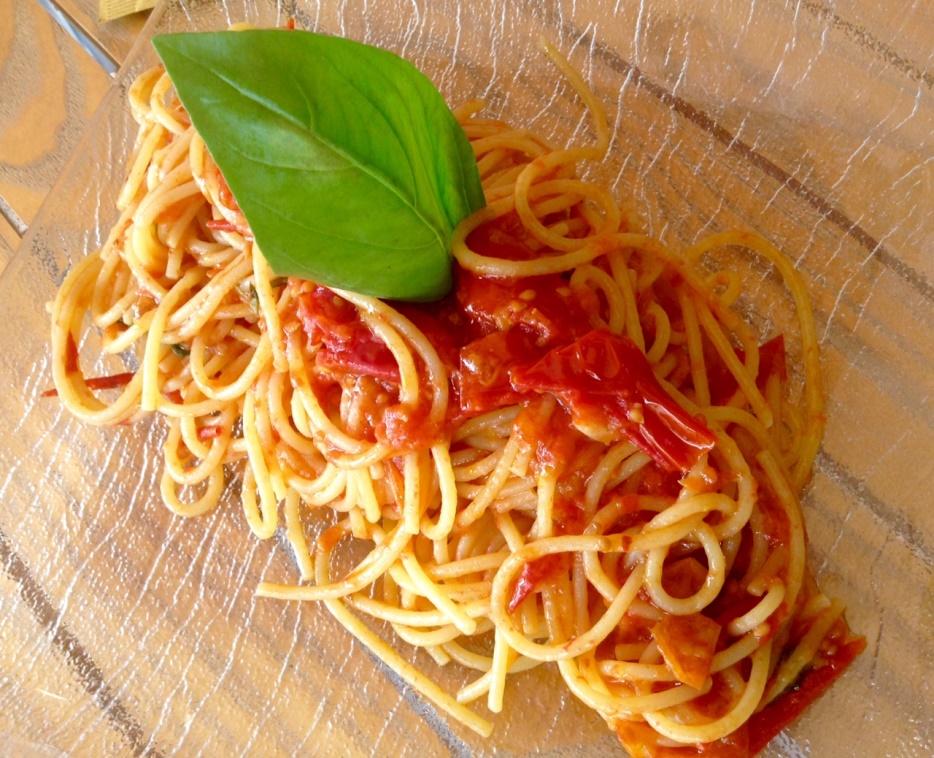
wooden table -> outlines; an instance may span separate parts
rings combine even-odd
[[[42,203],[111,82],[109,71],[114,71],[126,57],[148,15],[142,12],[107,23],[98,22],[98,0],[59,0],[47,10],[38,0],[0,0],[0,271],[7,265]],[[88,51],[88,47],[99,51],[99,62]],[[73,36],[77,32],[84,44]]]
[[[35,0],[0,0],[0,273],[6,268],[46,197],[69,158],[76,143],[112,82],[112,74],[125,58],[146,20],[146,12],[102,24],[98,19],[98,0],[61,0],[46,8]],[[0,538],[0,608],[9,615],[15,635],[0,638],[0,690],[4,690],[2,677],[11,677],[24,686],[6,687],[7,694],[16,698],[33,723],[66,723],[72,708],[86,702],[95,711],[106,707],[107,685],[86,658],[84,674],[74,679],[79,702],[71,701],[68,693],[47,691],[40,682],[47,677],[23,662],[21,653],[28,641],[49,633],[57,614],[11,544]],[[12,730],[0,719],[0,755],[47,755],[21,729]],[[98,730],[83,750],[112,752],[113,726]],[[46,659],[53,677],[64,663]],[[63,642],[74,647],[74,642],[59,630]]]
[[[147,17],[143,12],[103,24],[98,19],[98,0],[0,0],[0,271],[10,259],[110,83],[110,73],[124,61]],[[930,148],[929,110],[920,108],[931,95],[934,12],[922,0],[902,0],[882,5],[868,0],[848,0],[839,3],[803,2],[802,9],[826,35],[827,44],[818,55],[839,60],[839,68],[822,66],[845,77],[848,69],[865,65],[875,70],[878,86],[845,111],[827,113],[831,119],[849,118],[852,141],[833,150],[838,162],[823,164],[826,176],[812,177],[816,183],[828,182],[836,192],[862,194],[874,172],[848,170],[848,160],[859,161],[867,129],[879,143],[879,130],[901,131]],[[650,34],[640,44],[669,44],[655,35],[672,35],[671,56],[655,56],[657,67],[645,66],[644,72],[672,91],[683,86],[677,64],[688,62],[677,46],[686,44],[689,30],[674,0],[655,2],[644,19],[634,11],[621,15],[618,23],[633,30],[633,53],[638,54],[640,26]],[[723,55],[728,47],[723,40],[743,25],[743,14],[732,7],[725,24],[716,16],[724,10],[716,5],[707,10],[694,9],[693,34],[706,34],[701,55]],[[890,158],[905,163],[903,172],[911,187],[903,184],[896,191],[909,194],[887,205],[904,209],[905,201],[922,205],[920,196],[932,186],[931,154],[924,155],[907,147]],[[753,39],[769,39],[761,29],[755,36],[737,40],[737,62],[755,53]],[[745,114],[739,110],[730,114],[717,114],[728,127],[758,129],[762,125],[745,122]],[[787,30],[781,30],[782,15],[760,12],[755,23],[775,23],[776,40],[787,39]],[[741,86],[744,73],[751,73],[741,67],[723,73]],[[703,110],[703,89],[690,93],[686,99]],[[103,66],[87,52],[88,42],[107,62]],[[921,119],[912,114],[912,91],[916,91]],[[917,233],[930,232],[914,225],[912,247],[919,245]],[[84,44],[73,37],[68,28],[76,29],[86,38]],[[809,135],[815,142],[822,138],[819,128]],[[807,54],[794,58],[806,67]],[[791,148],[805,150],[813,147],[802,143]],[[903,119],[918,123],[905,126]]]
[[[918,335],[919,357],[888,337],[899,334],[900,323],[871,323],[841,295],[862,303],[911,294],[904,318],[928,324],[934,289],[932,198],[934,157],[931,91],[934,86],[934,13],[926,0],[879,3],[874,0],[802,0],[792,9],[766,3],[695,2],[687,12],[673,1],[591,2],[538,4],[549,13],[560,5],[567,27],[587,27],[577,16],[582,6],[622,7],[615,32],[616,50],[637,88],[667,105],[672,120],[681,119],[774,191],[777,204],[783,193],[825,225],[855,254],[840,257],[839,277],[819,281],[822,312],[834,323],[841,344],[861,349],[862,363],[851,372],[853,355],[828,352],[832,384],[865,380],[867,392],[887,387],[885,371],[908,372],[905,386],[930,387],[930,333]],[[386,690],[363,652],[337,660],[333,683],[327,671],[292,681],[291,648],[282,660],[266,660],[234,635],[228,641],[238,660],[220,661],[236,674],[213,711],[227,731],[197,721],[192,729],[175,690],[155,704],[145,701],[146,688],[121,689],[122,660],[111,660],[107,637],[114,631],[74,611],[74,585],[58,576],[54,589],[41,567],[57,558],[11,519],[0,528],[0,755],[37,754],[135,755],[195,751],[198,745],[276,746],[276,729],[303,736],[309,753],[338,727],[300,698],[314,678],[336,687],[354,681],[361,704],[346,738],[356,741],[348,753],[365,755],[377,744],[388,754],[407,748],[428,756],[440,751],[470,752],[460,735],[424,726],[425,707],[409,694]],[[111,81],[109,73],[37,0],[0,0],[0,271],[8,265]],[[871,566],[880,587],[896,586],[899,567],[918,554],[929,561],[934,521],[915,505],[920,491],[931,495],[930,428],[912,421],[899,395],[889,404],[844,408],[830,431],[827,448],[848,450],[845,431],[867,423],[885,431],[867,450],[835,468],[828,463],[814,485],[838,511],[811,525],[820,543],[837,545],[826,533],[844,525],[891,559]],[[113,66],[123,62],[146,19],[144,14],[101,25],[97,20],[97,0],[53,0],[59,17],[79,28]],[[240,698],[276,664],[284,690],[293,685],[301,713],[261,713],[262,735],[238,719]],[[300,623],[292,611],[252,608],[240,586],[236,609],[262,632]],[[885,625],[867,611],[861,620],[873,656],[901,631],[897,622]],[[665,145],[661,135],[656,159],[669,162],[672,170],[709,172],[711,165],[691,166],[689,150]],[[158,539],[190,539],[193,555],[202,547],[157,513],[143,525]],[[871,687],[892,678],[914,664],[873,657]],[[930,754],[929,702],[914,720],[917,755]],[[874,264],[895,272],[896,289],[864,273]],[[852,598],[859,590],[845,583],[867,568],[854,565],[835,581]],[[210,668],[219,663],[197,649],[185,666]],[[263,562],[252,554],[230,558],[232,567]],[[217,623],[231,634],[227,607],[216,611]],[[814,97],[837,87],[848,93],[838,98]],[[695,74],[715,69],[716,85]],[[877,714],[881,729],[891,729],[884,710]],[[49,527],[69,529],[67,504],[62,522]],[[637,137],[651,144],[651,124]],[[226,523],[215,518],[210,529],[223,532]],[[177,687],[188,687],[186,667]],[[828,731],[854,727],[833,722]],[[864,84],[848,95],[852,80]],[[860,503],[851,521],[848,507]]]

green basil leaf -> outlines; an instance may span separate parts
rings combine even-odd
[[[383,298],[422,301],[441,298],[451,287],[451,233],[462,219],[485,204],[474,156],[464,132],[432,83],[411,64],[390,52],[348,40],[301,31],[259,30],[251,31],[170,34],[152,40],[193,123],[221,171],[274,272]]]

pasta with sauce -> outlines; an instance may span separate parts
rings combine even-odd
[[[610,136],[601,106],[567,62],[549,46],[548,53],[575,88],[595,121],[596,144],[561,147],[481,114],[482,103],[468,103],[456,112],[476,154],[488,205],[462,223],[454,235],[455,290],[437,304],[390,303],[306,281],[276,278],[252,239],[249,226],[160,68],[143,73],[129,94],[140,129],[116,224],[104,247],[74,266],[52,306],[55,392],[70,411],[89,424],[120,424],[154,411],[167,423],[161,493],[169,509],[187,517],[213,508],[225,488],[225,469],[239,471],[245,520],[257,538],[270,538],[283,523],[302,577],[298,585],[263,583],[257,592],[265,597],[321,601],[348,630],[439,708],[484,736],[493,726],[467,705],[483,698],[492,713],[502,710],[508,675],[551,662],[574,694],[603,717],[632,755],[754,754],[828,686],[863,648],[844,623],[842,604],[821,594],[808,571],[799,496],[809,477],[824,426],[816,338],[807,292],[788,259],[765,239],[747,232],[723,232],[679,253],[640,233],[609,191],[579,178],[578,164],[603,158]],[[793,404],[782,335],[763,343],[733,309],[743,284],[729,271],[705,274],[698,263],[706,253],[730,245],[760,254],[780,272],[796,305],[803,345],[804,402]],[[441,665],[452,663],[476,671],[476,678],[453,697],[403,659],[364,619],[387,622],[401,641],[424,649]],[[107,353],[136,352],[138,370],[86,380],[77,360],[87,314]],[[334,575],[335,554],[354,542],[370,549],[348,573]]]

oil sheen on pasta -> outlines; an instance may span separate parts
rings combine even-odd
[[[807,292],[788,259],[760,236],[726,231],[679,252],[643,235],[609,190],[578,179],[579,164],[603,158],[610,138],[601,106],[566,61],[548,49],[594,119],[595,144],[559,146],[482,114],[482,103],[468,103],[456,112],[475,150],[488,205],[461,224],[454,239],[456,289],[443,301],[427,305],[396,304],[274,276],[229,191],[160,69],[144,72],[129,94],[140,129],[116,224],[105,246],[73,267],[52,305],[55,391],[71,412],[90,424],[122,424],[154,411],[167,426],[161,496],[174,513],[192,517],[213,508],[225,487],[225,471],[239,471],[243,512],[251,531],[264,540],[283,527],[294,549],[301,581],[260,585],[260,596],[320,601],[357,637],[440,709],[484,736],[493,724],[469,705],[480,700],[495,715],[508,697],[507,677],[549,663],[572,693],[601,715],[633,756],[748,755],[756,753],[837,678],[864,646],[845,626],[842,604],[821,594],[809,573],[799,499],[820,443],[823,415],[816,337]],[[783,276],[798,313],[803,365],[787,370],[784,335],[756,335],[735,312],[743,283],[730,270],[704,274],[697,263],[708,251],[734,245],[764,257]],[[104,353],[136,352],[139,370],[86,379],[77,361],[87,316]],[[404,643],[424,648],[437,663],[474,670],[473,680],[452,696],[396,652]],[[333,556],[353,542],[371,546],[365,558],[342,576],[332,572]],[[381,640],[361,618],[388,621],[397,639]],[[789,374],[803,376],[804,388],[792,393]]]

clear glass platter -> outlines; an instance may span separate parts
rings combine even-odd
[[[0,753],[47,755],[281,755],[621,755],[622,750],[599,718],[569,695],[555,671],[543,669],[518,676],[507,686],[506,707],[488,741],[446,721],[350,638],[323,608],[256,598],[252,589],[263,579],[290,581],[297,576],[285,541],[252,539],[234,494],[209,516],[188,521],[172,516],[160,503],[158,488],[162,427],[156,422],[103,430],[77,424],[41,392],[51,386],[47,304],[69,266],[106,237],[135,132],[124,98],[134,76],[157,60],[148,42],[153,34],[186,29],[219,29],[240,21],[271,27],[294,17],[299,25],[394,49],[428,73],[451,104],[483,96],[491,113],[563,141],[590,135],[583,109],[537,47],[542,34],[563,49],[603,101],[615,134],[611,156],[592,172],[632,203],[647,231],[681,247],[710,232],[735,227],[757,229],[789,253],[808,283],[821,335],[828,427],[805,503],[812,566],[826,592],[846,601],[849,624],[868,639],[867,651],[837,685],[767,749],[766,756],[928,756],[934,754],[932,683],[934,660],[934,280],[932,186],[934,116],[930,99],[930,18],[922,2],[904,3],[901,15],[876,11],[870,3],[777,5],[694,4],[688,13],[676,3],[547,2],[399,3],[382,0],[283,4],[262,0],[159,4],[91,126],[2,280],[1,369],[7,389],[0,404]],[[757,282],[750,314],[763,333],[794,332],[787,300],[770,273],[739,259],[729,261]],[[453,692],[466,679],[420,654],[408,656]]]

